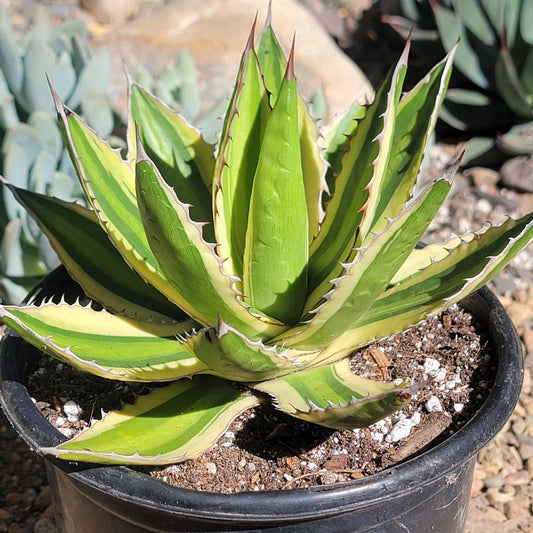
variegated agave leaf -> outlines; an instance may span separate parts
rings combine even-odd
[[[256,385],[255,388],[272,396],[274,405],[281,410],[295,417],[336,429],[347,428],[365,427],[379,420],[408,403],[416,387],[407,388],[407,382],[397,385],[391,382],[385,383],[363,378],[354,374],[350,368],[350,362],[347,357],[336,363],[302,371]]]
[[[238,331],[224,323],[219,317],[218,323],[211,328],[204,329],[190,336],[186,342],[186,347],[216,375],[237,381],[248,382],[256,382],[270,379],[302,369],[314,363],[320,354],[321,350],[306,351],[291,349],[280,346],[270,346],[260,341],[252,342]]]
[[[199,376],[189,380],[180,380],[165,387],[155,388],[151,393],[139,397],[134,405],[128,405],[122,411],[110,413],[73,439],[54,448],[44,448],[40,451],[68,460],[105,463],[161,465],[175,463],[196,457],[212,445],[227,428],[233,419],[244,411],[261,403],[256,397],[242,393],[229,382],[206,376]]]
[[[101,227],[95,212],[79,205],[43,195],[29,190],[25,190],[6,183],[16,198],[33,217],[49,240],[62,262],[74,278],[78,280],[88,296],[98,301],[105,301],[107,309],[135,319],[165,323],[189,318],[181,309],[171,304],[163,294],[147,283],[125,262],[117,249],[113,246],[106,233]],[[62,231],[67,226],[70,231]]]
[[[14,194],[40,225],[73,278],[104,310],[65,302],[0,308],[3,321],[36,347],[87,372],[117,380],[176,382],[154,390],[119,412],[110,413],[72,440],[45,452],[67,459],[110,463],[161,464],[189,459],[205,451],[240,413],[267,400],[291,416],[333,428],[357,427],[373,423],[406,404],[417,385],[381,383],[352,374],[349,357],[353,350],[404,329],[444,309],[478,289],[533,239],[533,214],[423,249],[416,247],[449,192],[458,162],[415,197],[412,192],[449,81],[453,50],[410,91],[403,94],[408,45],[370,104],[355,103],[321,138],[297,87],[293,49],[286,58],[268,21],[255,47],[253,29],[244,51],[218,146],[210,146],[186,120],[139,86],[129,81],[128,155],[126,161],[55,96],[60,123],[90,209],[9,186]]]
[[[169,381],[201,372],[205,372],[209,369],[195,357],[176,338],[189,330],[195,323],[190,319],[180,324],[162,325],[125,318],[105,311],[96,311],[89,307],[84,307],[78,304],[72,305],[63,302],[60,304],[46,303],[38,307],[29,306],[22,308],[6,306],[1,309],[3,321],[40,349],[77,368],[106,378],[131,381]]]

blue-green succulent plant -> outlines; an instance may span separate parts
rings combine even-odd
[[[427,52],[432,50],[440,53],[437,47],[426,46],[427,42],[440,43],[447,52],[460,40],[454,60],[456,72],[452,79],[440,117],[454,128],[472,133],[476,137],[469,141],[465,162],[487,152],[494,147],[509,154],[533,154],[533,3],[529,0],[498,1],[490,0],[401,0],[403,17],[386,16],[387,20],[405,37],[414,24],[413,39],[424,41],[424,47],[419,48],[419,54],[432,64],[434,58],[425,56]]]
[[[72,21],[54,25],[44,7],[37,7],[33,27],[22,37],[13,28],[6,10],[0,8],[0,139],[2,143],[0,157],[0,171],[5,179],[18,186],[67,199],[82,198],[82,192],[55,119],[56,112],[48,87],[47,78],[61,96],[72,108],[77,110],[100,135],[109,137],[115,125],[115,114],[105,92],[111,72],[111,57],[104,49],[92,54],[88,44],[87,28],[82,21]],[[58,259],[36,225],[15,200],[10,192],[4,189],[0,201],[0,298],[12,302],[19,301],[35,282],[58,263]]]

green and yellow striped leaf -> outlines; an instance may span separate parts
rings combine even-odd
[[[459,236],[455,236],[451,238],[443,244],[431,244],[423,247],[414,249],[391,280],[390,285],[391,287],[408,279],[430,265],[434,262],[442,260],[455,248],[463,241],[470,241],[475,237],[475,233],[470,233]]]
[[[190,204],[191,217],[196,221],[210,223],[203,230],[208,232],[206,239],[214,242],[211,190],[214,168],[214,148],[203,140],[200,133],[187,123],[185,119],[170,109],[158,99],[134,83],[129,88],[131,123],[136,125],[145,151],[157,167],[166,182],[172,187],[183,202]]]
[[[452,183],[445,179],[440,179],[430,186],[407,208],[380,233],[374,236],[373,241],[366,247],[358,251],[358,255],[352,263],[344,265],[347,274],[338,279],[329,293],[324,296],[325,301],[316,310],[311,312],[312,317],[308,323],[288,331],[281,336],[287,346],[302,349],[310,349],[324,347],[348,330],[361,318],[376,299],[380,297],[389,284],[390,280],[408,256],[434,217],[449,191]]]
[[[202,237],[201,224],[192,221],[189,214],[189,206],[178,199],[174,191],[165,181],[143,150],[140,142],[137,149],[138,159],[136,170],[138,202],[147,237],[161,267],[174,289],[173,301],[204,326],[208,327],[217,322],[219,314],[229,324],[251,338],[256,339],[281,330],[281,326],[255,317],[238,299],[238,294],[233,286],[236,279],[224,273],[223,260],[216,255],[214,244],[207,243]]]
[[[64,302],[59,305],[45,304],[39,307],[17,307],[7,306],[0,308],[2,320],[26,340],[41,350],[81,370],[110,379],[130,381],[167,381],[206,371],[207,367],[187,351],[177,337],[186,334],[195,324],[192,319],[180,324],[160,325],[137,321],[79,305],[69,305]]]
[[[362,246],[368,243],[373,237],[374,226],[374,222],[379,204],[383,201],[384,186],[387,182],[388,172],[390,161],[397,148],[394,144],[397,125],[397,114],[405,76],[407,68],[407,62],[410,42],[407,41],[405,48],[392,74],[392,83],[387,95],[386,109],[383,115],[383,129],[376,139],[379,144],[379,152],[376,158],[371,162],[372,176],[366,187],[368,197],[362,211],[363,215],[358,230],[356,245]],[[411,135],[413,133],[404,131],[403,134]]]
[[[369,219],[369,226],[372,231],[381,231],[387,224],[387,220],[395,217],[399,214],[410,198],[419,172],[421,162],[431,137],[450,77],[455,47],[445,59],[435,66],[426,77],[411,90],[403,96],[398,105],[395,119],[394,132],[391,142],[389,161],[382,174],[382,178],[371,190],[371,194],[376,200],[369,208],[366,215]]]
[[[325,163],[318,147],[318,131],[316,123],[310,114],[307,105],[300,96],[298,99],[298,114],[300,137],[300,148],[308,215],[308,220],[309,234],[308,239],[310,243],[318,234],[320,225],[325,215],[322,205],[322,198],[327,189],[325,177]]]
[[[170,303],[165,296],[144,281],[141,277],[126,264],[101,227],[95,213],[79,205],[12,186],[7,184],[17,199],[35,219],[72,277],[81,285],[85,293],[109,310],[132,318],[157,322],[170,322],[174,319],[183,320],[187,317],[180,309]]]
[[[191,379],[181,380],[170,385],[152,390],[149,394],[138,397],[136,403],[121,410],[111,412],[73,439],[54,448],[40,448],[41,452],[57,456],[65,460],[115,464],[159,465],[176,463],[196,457],[211,447],[239,414],[259,404],[260,400],[254,396],[244,394],[228,382],[209,376],[196,376]]]
[[[308,215],[299,145],[297,92],[291,55],[286,75],[265,131],[251,195],[243,265],[243,283],[245,299],[253,308],[286,324],[295,324],[300,317],[307,288],[308,236]]]
[[[269,17],[266,22],[262,32],[261,33],[257,47],[257,56],[264,79],[265,86],[270,96],[270,104],[273,109],[276,102],[285,74],[287,67],[287,62],[279,42],[271,26]]]
[[[204,329],[190,336],[186,341],[186,347],[210,368],[211,373],[220,377],[241,382],[256,382],[274,378],[301,369],[314,361],[321,351],[305,352],[274,346],[269,346],[260,341],[252,341],[248,339],[238,331],[219,320],[218,324],[210,328]]]
[[[334,193],[326,205],[326,214],[317,237],[311,244],[309,263],[309,284],[310,292],[318,288],[317,293],[327,292],[329,281],[339,276],[343,270],[338,263],[350,261],[353,248],[357,242],[362,242],[359,228],[370,202],[374,204],[375,200],[369,197],[369,190],[381,179],[389,158],[390,144],[394,128],[395,110],[400,96],[403,79],[405,75],[406,50],[397,65],[377,92],[373,103],[367,107],[365,116],[359,120],[355,133],[350,139],[346,150],[342,155],[340,172],[336,177],[334,185]],[[366,223],[365,235],[369,230]]]
[[[372,341],[396,333],[413,325],[429,316],[435,315],[479,289],[533,239],[533,213],[518,220],[510,220],[500,226],[490,228],[482,234],[470,235],[456,247],[451,250],[443,250],[443,259],[429,264],[426,268],[399,284],[387,290],[365,313],[353,327],[338,338],[323,352],[323,357],[327,358],[331,355],[336,358]]]
[[[164,276],[148,244],[137,205],[134,171],[128,163],[122,160],[120,154],[103,141],[75,114],[65,106],[55,95],[55,102],[65,140],[79,178],[88,199],[98,217],[102,227],[124,259],[142,278],[168,297],[172,301],[176,301],[175,289]]]
[[[242,279],[243,274],[243,257],[251,191],[266,122],[270,114],[268,99],[257,59],[253,50],[253,29],[242,57],[236,84],[225,119],[216,161],[214,199],[216,225],[215,229],[219,255],[227,259],[224,267]]]
[[[350,140],[355,133],[358,123],[366,115],[367,106],[354,101],[347,112],[326,130],[323,134],[324,158],[328,164],[326,173],[327,197],[333,196],[335,189],[335,181],[342,169],[342,159],[345,153],[349,148]]]
[[[309,113],[308,105],[298,93],[298,121],[302,167],[308,211],[309,237],[309,243],[315,238],[318,232],[320,223],[324,215],[322,208],[322,195],[327,188],[325,180],[325,165],[318,146],[318,132],[316,123]],[[287,63],[279,42],[271,26],[269,17],[261,34],[257,50],[257,55],[266,88],[270,95],[270,105],[274,106],[279,94],[287,67]]]
[[[294,417],[335,429],[361,427],[367,426],[387,416],[407,404],[411,398],[411,389],[405,388],[407,384],[398,385],[366,379],[356,375],[351,371],[349,357],[327,366],[306,369],[274,380],[255,385],[254,388],[271,396],[276,407]]]

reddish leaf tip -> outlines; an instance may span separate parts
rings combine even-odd
[[[142,143],[139,130],[139,126],[135,121],[135,129],[136,143],[137,157],[136,159],[137,163],[148,160],[148,157],[146,153],[142,144]]]
[[[288,82],[295,78],[294,69],[294,58],[295,40],[295,36],[294,34],[288,60],[287,67],[285,75],[285,80]]]
[[[409,44],[411,42],[413,33],[415,28],[415,24],[412,24],[410,28],[409,33],[406,40]]]
[[[250,51],[254,49],[255,34],[255,30],[257,21],[257,13],[256,13],[251,29],[246,46],[245,50],[245,54],[250,52]]]

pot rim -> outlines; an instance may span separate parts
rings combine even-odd
[[[389,501],[400,495],[415,491],[438,478],[446,478],[453,483],[454,471],[470,463],[478,452],[494,438],[511,415],[519,398],[523,376],[523,361],[520,343],[512,322],[495,295],[488,288],[484,287],[476,293],[461,302],[488,330],[498,358],[498,365],[494,383],[485,401],[473,417],[454,434],[437,445],[414,457],[371,476],[347,482],[310,488],[274,491],[243,492],[232,494],[210,493],[175,487],[124,466],[97,465],[86,463],[73,463],[46,456],[46,460],[76,480],[98,491],[109,492],[105,487],[111,485],[114,496],[145,507],[161,509],[173,514],[183,514],[200,519],[233,520],[246,509],[248,522],[276,523],[320,515],[322,517],[351,511],[382,501]],[[44,446],[54,446],[66,438],[43,418],[35,407],[24,384],[24,378],[14,360],[14,349],[22,340],[9,330],[1,344],[0,372],[2,380],[0,386],[0,401],[7,415],[19,434],[34,451]]]

